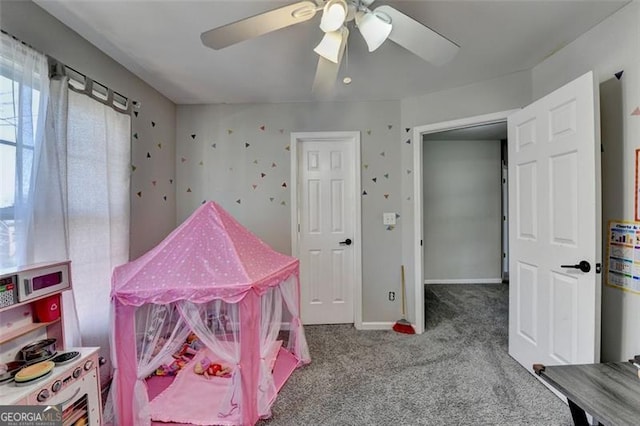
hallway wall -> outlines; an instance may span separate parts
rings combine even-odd
[[[424,280],[429,283],[501,283],[501,215],[501,140],[427,140],[423,144],[424,257]]]

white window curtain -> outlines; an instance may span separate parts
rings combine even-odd
[[[69,260],[67,212],[67,143],[68,79],[64,77],[49,79],[46,57],[7,35],[0,33],[3,66],[0,79],[1,115],[0,139],[5,142],[0,149],[1,166],[0,193],[0,208],[9,213],[1,218],[0,229],[0,267],[21,266],[50,261]],[[78,346],[80,342],[73,292],[64,292],[63,297],[67,346]],[[14,194],[13,209],[6,209],[11,202],[9,194]],[[7,144],[14,142],[16,147]]]
[[[185,321],[206,347],[222,359],[224,363],[233,367],[231,382],[229,389],[219,406],[218,418],[222,420],[238,413],[242,403],[240,372],[239,364],[241,355],[239,328],[240,320],[238,303],[230,304],[220,300],[215,300],[205,304],[195,304],[186,300],[179,304],[179,308]]]
[[[35,248],[62,242],[66,239],[44,237],[35,234],[34,207],[37,202],[33,189],[38,178],[49,174],[49,163],[45,160],[48,154],[44,152],[45,142],[45,124],[49,99],[49,83],[47,59],[44,55],[26,46],[6,34],[0,33],[0,58],[3,66],[0,72],[0,138],[3,142],[0,146],[0,206],[2,214],[0,218],[0,268],[13,267],[50,259],[36,257]]]
[[[261,296],[260,340],[260,366],[258,394],[258,414],[262,417],[270,417],[271,412],[270,409],[271,403],[276,399],[277,391],[270,365],[270,355],[275,344],[282,324],[282,296],[278,287],[273,287]]]
[[[48,261],[71,260],[73,294],[66,293],[63,300],[66,346],[101,346],[101,354],[109,362],[110,277],[113,267],[129,261],[130,131],[130,116],[119,112],[87,96],[69,90],[67,78],[48,79],[49,68],[46,57],[5,34],[0,33],[0,161],[0,268],[18,266]],[[100,370],[105,379],[109,375],[110,365]]]
[[[26,263],[33,263],[62,260],[68,259],[67,209],[66,142],[68,89],[67,88],[68,81],[66,77],[51,79],[50,86],[50,94],[47,112],[45,130],[45,141],[38,155],[38,167],[34,168],[33,202],[30,207],[31,215],[31,224],[27,238],[28,255]]]
[[[68,116],[68,77],[56,77],[50,81],[50,95],[45,132],[45,141],[41,154],[33,191],[34,195],[32,210],[32,232],[27,240],[31,257],[29,263],[70,259],[69,247],[68,206],[67,128]],[[74,292],[64,292],[62,296],[63,302],[65,342],[68,347],[81,346],[81,341]],[[72,267],[72,282],[74,276]]]
[[[108,377],[110,370],[109,318],[110,314],[110,280],[113,267],[128,262],[129,254],[130,134],[130,116],[116,112],[111,108],[84,95],[69,90],[68,97],[67,144],[67,177],[69,256],[72,261],[72,273],[73,289],[83,346],[99,346],[108,364],[101,372]]]

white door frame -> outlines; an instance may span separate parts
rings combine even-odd
[[[293,257],[299,257],[299,237],[298,226],[299,222],[298,203],[298,144],[309,140],[318,141],[326,141],[347,140],[354,146],[354,173],[355,209],[352,213],[354,226],[354,244],[353,244],[355,268],[354,278],[355,284],[353,301],[354,305],[354,327],[362,330],[362,250],[361,225],[362,221],[361,210],[361,164],[360,131],[330,131],[326,132],[299,132],[291,133],[290,154],[291,173],[290,177],[291,187],[291,235],[292,253]]]
[[[426,125],[414,127],[412,136],[413,152],[414,183],[413,187],[414,213],[414,239],[413,243],[414,251],[415,319],[413,323],[416,333],[420,334],[424,332],[425,309],[424,294],[424,255],[422,243],[423,239],[423,158],[423,152],[422,135],[482,125],[498,123],[507,121],[507,117],[520,109],[514,109],[499,112]]]

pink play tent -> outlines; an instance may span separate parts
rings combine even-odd
[[[111,396],[118,425],[148,425],[158,422],[169,422],[205,425],[251,425],[261,418],[267,418],[278,391],[296,367],[311,362],[299,314],[299,260],[275,251],[242,226],[216,203],[209,202],[202,205],[181,225],[156,247],[136,260],[115,268],[112,278],[112,304],[114,309],[112,343],[115,369]],[[202,374],[202,369],[215,363],[226,370],[215,374]]]

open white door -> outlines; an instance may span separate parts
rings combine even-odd
[[[509,207],[510,288],[509,321],[509,354],[530,371],[534,362],[549,365],[600,362],[601,239],[600,153],[598,92],[593,80],[593,74],[589,72],[561,88],[508,117]]]

